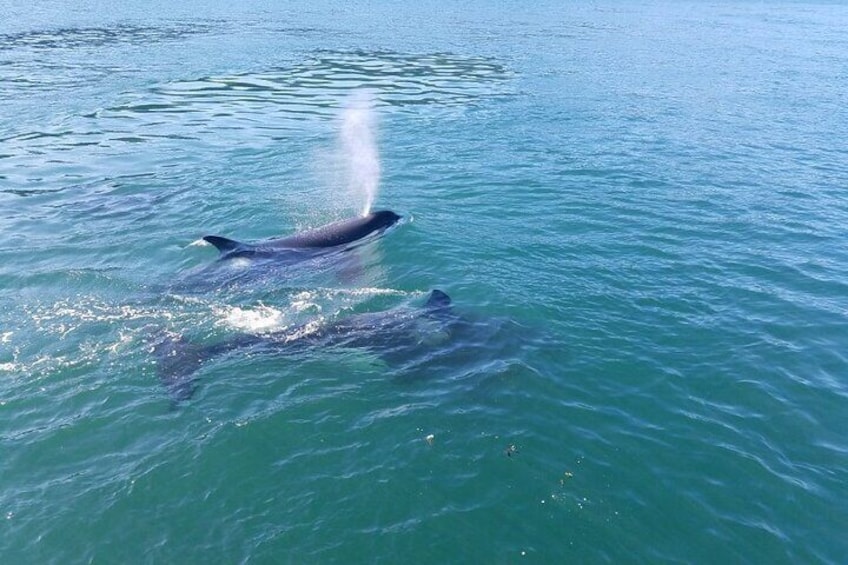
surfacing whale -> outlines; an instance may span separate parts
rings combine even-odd
[[[342,220],[286,237],[252,243],[248,243],[213,235],[201,238],[216,247],[220,253],[219,260],[226,260],[238,258],[275,258],[296,260],[310,258],[327,251],[341,250],[371,235],[380,234],[400,220],[401,216],[391,211],[385,210],[370,213],[364,216]]]
[[[424,305],[418,308],[402,306],[381,312],[356,314],[325,324],[308,323],[276,332],[261,335],[243,334],[212,345],[193,344],[181,337],[176,339],[166,338],[153,343],[151,350],[156,359],[159,379],[175,403],[191,399],[197,386],[196,372],[206,360],[246,349],[256,352],[287,353],[314,347],[365,348],[387,359],[402,358],[416,347],[431,347],[449,336],[452,324],[459,319],[453,313],[450,296],[437,288],[430,293]]]
[[[355,277],[361,269],[359,254],[349,253],[370,242],[399,222],[401,216],[391,211],[384,210],[327,224],[323,226],[281,238],[250,242],[244,242],[216,235],[207,235],[201,239],[216,247],[220,253],[217,260],[188,270],[168,285],[168,292],[179,294],[201,293],[231,287],[249,288],[270,281],[279,281],[294,275],[312,276],[331,270],[344,280]],[[291,271],[301,265],[310,267],[308,271]]]

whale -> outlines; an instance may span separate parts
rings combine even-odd
[[[453,312],[451,297],[436,288],[429,293],[423,305],[419,307],[401,306],[384,311],[354,314],[331,322],[314,321],[278,331],[264,334],[241,334],[210,345],[192,343],[181,336],[160,338],[150,344],[156,362],[158,378],[173,402],[178,403],[191,399],[197,387],[197,373],[204,363],[212,359],[245,350],[255,353],[290,353],[317,348],[367,349],[389,362],[402,361],[414,353],[417,348],[432,349],[451,337],[452,326],[460,320]]]
[[[393,211],[381,210],[362,216],[345,219],[280,238],[255,241],[242,241],[218,235],[206,235],[199,240],[214,247],[219,251],[217,259],[189,269],[169,283],[166,288],[167,293],[180,295],[208,293],[230,288],[251,289],[255,287],[266,287],[268,282],[277,283],[303,277],[319,276],[329,272],[347,282],[354,280],[362,272],[362,259],[368,255],[351,252],[367,245],[399,222],[402,217]]]
[[[241,258],[277,259],[294,261],[308,259],[327,252],[344,250],[372,235],[379,235],[399,221],[401,216],[389,210],[380,210],[362,216],[342,220],[286,237],[255,242],[244,242],[215,235],[203,236],[203,240],[216,247],[219,253],[218,261],[224,261]]]

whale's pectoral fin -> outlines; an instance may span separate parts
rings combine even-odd
[[[220,253],[224,254],[243,247],[246,245],[241,242],[223,237],[214,235],[212,236],[204,236],[202,239],[216,247]]]

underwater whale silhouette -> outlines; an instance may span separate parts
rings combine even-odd
[[[207,360],[243,349],[259,352],[291,352],[313,347],[364,348],[387,358],[401,356],[417,346],[428,346],[450,334],[450,325],[456,318],[452,312],[451,299],[445,292],[436,289],[431,291],[422,307],[401,306],[386,311],[356,314],[325,324],[310,323],[267,334],[243,334],[209,346],[192,343],[182,338],[161,338],[152,344],[151,350],[156,359],[159,379],[175,402],[191,399],[197,386],[196,372]]]

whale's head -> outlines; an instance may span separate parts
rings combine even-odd
[[[392,226],[400,220],[401,216],[390,210],[381,210],[369,214],[369,221],[371,222],[380,229],[385,229]]]

